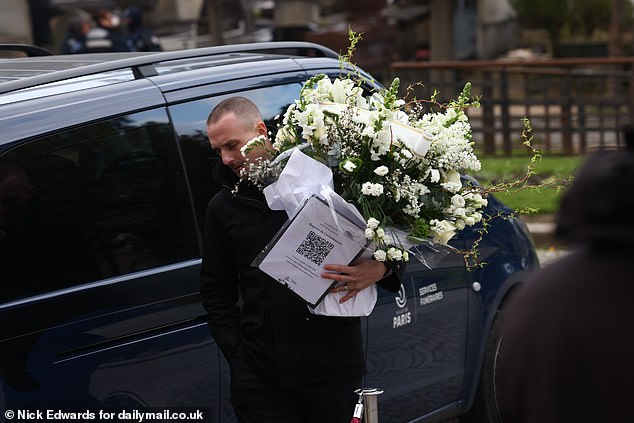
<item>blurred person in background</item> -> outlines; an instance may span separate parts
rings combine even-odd
[[[122,22],[126,27],[128,32],[125,41],[125,46],[128,51],[160,51],[162,50],[159,39],[150,28],[146,27],[143,20],[143,15],[141,9],[135,6],[133,6],[126,9],[122,16]]]
[[[562,200],[557,218],[556,235],[572,247],[572,253],[546,266],[532,277],[506,307],[496,387],[499,408],[505,423],[596,422],[634,422],[634,408],[631,404],[634,376],[634,344],[627,339],[634,331],[634,312],[631,304],[634,299],[634,198],[632,187],[634,180],[634,151],[603,151],[589,156]]]
[[[119,31],[120,18],[108,9],[99,9],[92,14],[94,25],[86,35],[86,52],[116,52],[127,51],[124,41]]]
[[[61,46],[60,50],[62,54],[71,54],[86,53],[86,36],[91,28],[91,23],[89,17],[85,16],[74,16],[69,20],[67,32]]]

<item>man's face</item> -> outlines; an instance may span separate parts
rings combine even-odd
[[[230,112],[221,117],[218,121],[211,125],[208,125],[207,129],[211,147],[218,152],[224,164],[229,167],[238,175],[247,160],[252,160],[262,155],[261,151],[252,151],[246,159],[242,154],[240,150],[248,141],[260,135],[266,135],[266,126],[261,122],[249,129],[234,113]]]

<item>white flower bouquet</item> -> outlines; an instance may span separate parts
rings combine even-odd
[[[470,104],[470,85],[466,84],[458,99],[436,111],[425,111],[425,105],[434,102],[406,101],[397,96],[399,80],[395,79],[389,87],[365,96],[363,90],[351,77],[332,79],[325,75],[318,75],[305,82],[298,100],[287,109],[278,127],[270,157],[252,163],[244,169],[243,177],[262,187],[275,180],[284,165],[285,152],[299,146],[307,154],[330,167],[333,173],[335,191],[347,201],[355,205],[367,222],[365,236],[376,244],[375,260],[408,261],[406,239],[396,239],[388,234],[404,232],[409,243],[425,240],[446,244],[460,230],[482,220],[481,210],[487,203],[484,192],[459,177],[462,172],[480,170],[480,163],[473,150],[470,125],[464,109]],[[264,139],[260,137],[249,142],[243,149],[245,156],[251,148],[264,146]]]

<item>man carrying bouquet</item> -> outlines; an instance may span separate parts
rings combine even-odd
[[[209,202],[206,215],[201,276],[201,292],[209,326],[217,343],[231,367],[231,399],[239,421],[243,423],[349,422],[358,397],[353,390],[361,388],[362,377],[366,370],[359,317],[330,317],[312,314],[305,303],[287,288],[251,264],[254,259],[271,240],[288,218],[286,211],[274,211],[269,208],[261,190],[246,181],[236,187],[245,164],[267,154],[265,149],[253,149],[244,156],[241,150],[254,137],[267,136],[267,129],[256,105],[244,97],[231,97],[220,102],[208,116],[207,127],[210,143],[223,162],[214,167],[213,177],[223,187]],[[350,265],[327,265],[323,277],[338,282],[333,292],[348,291],[341,301],[346,301],[376,282],[395,293],[400,287],[400,272],[393,272],[382,262],[363,258]]]

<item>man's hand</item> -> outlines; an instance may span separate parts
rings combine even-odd
[[[388,268],[381,262],[366,258],[361,258],[353,264],[349,266],[343,265],[328,264],[323,267],[327,272],[321,273],[323,278],[334,280],[339,283],[330,291],[333,292],[347,291],[347,294],[340,299],[340,304],[353,297],[359,292],[382,279],[387,272]]]

